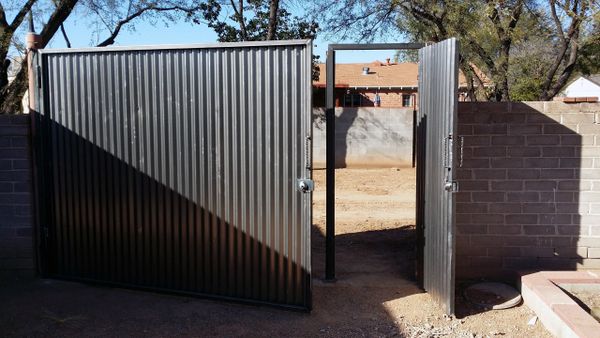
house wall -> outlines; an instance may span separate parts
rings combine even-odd
[[[462,167],[457,170],[459,191],[456,195],[457,253],[457,274],[459,278],[513,276],[519,271],[537,270],[600,269],[600,103],[567,104],[560,102],[530,102],[526,103],[459,103],[458,132],[464,141]]]
[[[567,97],[595,97],[600,98],[600,86],[585,78],[581,77],[574,81],[570,84],[563,90],[562,94]]]
[[[29,115],[0,115],[0,277],[31,276],[35,272],[32,205],[32,181]]]
[[[413,127],[413,110],[400,108],[368,108],[336,108],[336,167],[364,168],[373,167],[379,168],[412,167]],[[325,113],[323,108],[314,108],[313,113],[313,167],[318,168],[324,168],[326,161]]]
[[[411,106],[418,101],[416,90],[384,89],[381,90],[371,89],[335,88],[334,93],[335,103],[336,107],[344,107],[344,97],[348,91],[353,94],[358,94],[362,96],[361,107],[375,107],[375,95],[379,93],[381,102],[380,107],[385,108],[407,108],[402,106],[402,95],[413,95]],[[313,92],[313,107],[325,107],[326,103],[325,88],[315,88]]]

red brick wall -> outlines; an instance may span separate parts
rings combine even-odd
[[[567,104],[560,102],[532,102],[528,103],[460,103],[458,116],[459,134],[464,140],[462,168],[457,171],[460,192],[456,194],[457,246],[457,277],[510,276],[519,271],[535,270],[600,269],[600,123],[600,104]]]
[[[29,115],[0,115],[0,277],[28,275],[33,275],[35,270],[34,257],[33,225],[32,208],[31,162],[30,143],[29,137],[30,133]]]
[[[378,92],[381,100],[381,108],[403,108],[402,103],[402,94],[413,95],[413,102],[417,102],[418,98],[417,94],[415,90],[381,89],[383,90],[367,89],[348,89],[336,88],[335,93],[336,107],[342,107],[344,103],[344,96],[348,90],[353,94],[359,94],[363,96],[362,105],[364,107],[374,107],[375,96]],[[313,107],[325,107],[325,88],[316,88],[313,93]]]

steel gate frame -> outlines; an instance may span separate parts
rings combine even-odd
[[[43,276],[251,303],[271,305],[297,310],[310,310],[312,306],[311,254],[312,196],[311,174],[312,98],[312,39],[259,42],[38,50],[33,53],[36,107],[31,112],[34,149],[34,177],[36,188],[36,226],[40,243],[41,271]],[[125,262],[129,255],[159,256],[152,244],[172,257]],[[193,132],[185,124],[202,125],[207,135],[190,143]],[[215,75],[193,80],[196,72],[186,73],[185,65],[195,63],[195,72],[215,71]],[[103,272],[71,274],[70,266],[92,269],[109,269],[111,276]],[[113,235],[117,243],[90,241],[90,236],[106,236],[106,232]],[[242,88],[240,92],[256,94],[245,96],[218,92],[218,88]],[[196,262],[209,262],[208,276],[193,270]],[[205,250],[201,261],[195,261],[199,256],[186,256],[198,246]],[[138,103],[156,115],[143,120]],[[65,262],[56,261],[56,247],[68,245],[60,255]],[[215,103],[202,99],[199,89],[201,85]],[[251,164],[250,173],[240,174],[235,168]],[[257,106],[258,120],[253,119],[253,106],[244,107],[249,101]],[[98,247],[108,258],[89,256]],[[92,117],[77,115],[86,110],[96,111]],[[157,147],[139,145],[146,140],[156,143]],[[207,113],[207,122],[200,118],[193,113]],[[202,158],[186,157],[182,154],[204,154]],[[205,173],[182,178],[180,174],[190,175],[195,170]],[[267,96],[278,89],[283,95],[275,97]],[[152,96],[168,93],[163,101]],[[165,271],[160,272],[152,262],[161,264]],[[190,287],[208,282],[209,288]],[[240,134],[228,131],[229,122]],[[95,224],[93,229],[84,227],[87,221]],[[50,86],[61,93],[46,92]],[[110,117],[99,115],[104,112],[117,115]],[[59,225],[67,230],[57,235]],[[157,234],[157,222],[164,225]],[[153,276],[162,282],[147,281]],[[54,62],[54,78],[49,62]],[[133,279],[113,278],[131,275]],[[159,101],[160,111],[152,105]],[[198,182],[206,183],[203,191]]]
[[[336,51],[347,50],[384,50],[388,49],[407,50],[418,50],[426,45],[422,43],[377,43],[373,44],[328,44],[326,64],[326,230],[325,239],[326,251],[325,274],[325,282],[335,282],[335,103],[334,99],[335,77],[335,55]]]
[[[417,234],[417,262],[416,273],[419,284],[432,293],[435,300],[442,304],[448,314],[454,313],[454,210],[454,202],[451,196],[452,191],[448,192],[441,184],[444,179],[454,187],[453,170],[455,163],[452,159],[452,135],[445,139],[448,146],[445,151],[449,152],[450,162],[443,165],[447,172],[433,171],[425,163],[435,163],[433,152],[442,157],[439,146],[432,147],[435,136],[443,132],[440,125],[433,128],[425,123],[427,113],[422,111],[423,85],[431,85],[431,78],[423,82],[423,57],[425,49],[431,50],[437,46],[451,45],[450,49],[455,57],[443,59],[441,53],[435,56],[436,65],[445,65],[450,69],[454,67],[455,73],[443,78],[450,83],[449,89],[445,91],[432,85],[427,88],[436,89],[439,95],[450,95],[457,101],[458,59],[458,46],[455,38],[435,44],[410,43],[344,44],[330,44],[327,51],[326,70],[326,238],[325,282],[335,282],[335,108],[334,94],[335,82],[335,52],[339,50],[381,50],[390,49],[419,51],[419,96],[420,106],[413,122],[416,137],[413,155],[417,163],[417,208],[416,212]],[[444,194],[447,203],[441,215],[434,211],[426,212],[425,202],[436,202],[431,199],[435,189]],[[443,240],[433,226],[426,226],[437,216],[446,217],[446,225],[440,224],[442,232],[446,230],[449,242],[442,246]],[[445,253],[435,248],[434,242],[446,249],[446,259],[441,262],[450,264],[444,269],[435,260]],[[427,175],[444,174],[444,178],[435,176],[440,181],[426,187]],[[449,104],[441,109],[456,115],[456,105]],[[451,117],[450,121],[453,125],[445,124],[444,129],[455,128],[457,121]],[[431,277],[445,279],[437,283]],[[442,67],[434,76],[441,76]],[[449,123],[445,120],[441,123]]]

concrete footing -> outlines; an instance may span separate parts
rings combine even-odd
[[[600,285],[600,272],[584,271],[563,271],[557,272],[547,271],[526,275],[521,278],[521,291],[525,304],[536,313],[543,325],[556,337],[570,337],[591,338],[600,336],[600,324],[559,287],[563,284],[568,285],[578,284],[583,285],[589,284]]]

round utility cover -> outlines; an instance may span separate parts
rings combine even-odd
[[[498,310],[511,308],[520,304],[522,298],[518,290],[504,283],[490,282],[484,282],[480,283],[474,284],[465,289],[464,294],[465,298],[472,303],[490,309]]]

